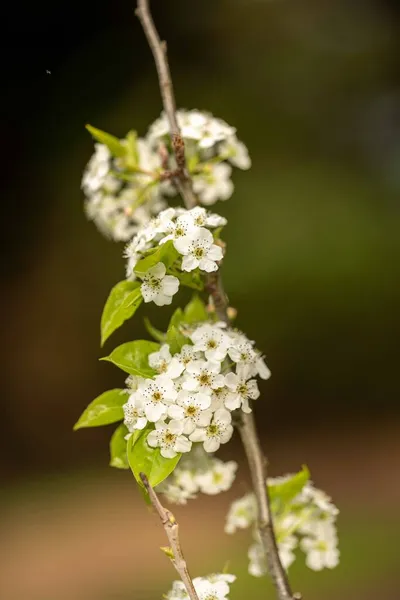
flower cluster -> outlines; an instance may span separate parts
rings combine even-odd
[[[125,423],[130,433],[148,427],[147,443],[152,447],[159,447],[162,457],[173,458],[179,453],[190,452],[193,443],[202,443],[205,451],[211,453],[230,440],[233,433],[232,412],[236,410],[251,411],[249,401],[259,397],[256,375],[266,379],[271,375],[261,355],[243,333],[227,327],[224,323],[207,323],[181,330],[188,343],[182,346],[180,352],[172,355],[168,344],[163,345],[159,351],[149,355],[149,366],[159,373],[153,378],[129,377],[129,401],[123,406]]]
[[[309,481],[299,494],[282,506],[272,502],[274,526],[280,558],[284,568],[288,568],[295,559],[294,551],[299,546],[306,555],[306,563],[309,568],[316,571],[326,568],[334,568],[339,562],[338,542],[335,521],[339,511],[324,492],[315,488]],[[250,546],[248,554],[249,560],[249,573],[255,576],[261,576],[267,573],[267,567],[264,550],[256,527],[257,509],[255,498],[253,494],[248,494],[242,498],[233,502],[227,516],[225,528],[226,533],[233,533],[238,529],[253,527],[254,543]],[[269,479],[267,485],[272,486],[276,483],[288,480],[291,476],[283,478]]]
[[[214,574],[204,577],[197,577],[193,579],[193,584],[199,598],[199,600],[229,600],[228,594],[230,593],[230,589],[229,585],[236,580],[236,576],[231,574]],[[182,581],[174,581],[173,584],[172,589],[164,596],[166,600],[188,600],[189,596]]]
[[[169,137],[169,125],[163,113],[153,124],[144,138],[136,138],[135,132],[130,132],[125,139],[115,141],[119,150],[116,156],[113,146],[98,142],[83,175],[82,188],[86,197],[85,207],[88,217],[94,221],[101,232],[116,241],[129,241],[141,226],[147,224],[151,218],[166,206],[168,198],[176,193],[171,174],[176,167],[174,155]],[[186,157],[195,192],[203,205],[213,205],[218,199],[225,200],[232,195],[234,187],[231,179],[232,165],[242,169],[250,169],[251,163],[246,146],[236,136],[236,129],[207,113],[196,110],[189,111],[181,110],[177,115],[185,145]]]
[[[222,247],[217,244],[214,238],[216,229],[223,227],[226,223],[226,219],[216,214],[210,213],[200,206],[189,210],[178,208],[169,208],[160,212],[158,216],[152,219],[140,229],[126,248],[124,254],[127,259],[126,270],[126,278],[132,280],[136,277],[134,270],[139,260],[170,240],[177,255],[179,271],[189,272],[198,271],[209,273],[218,269],[218,263],[223,257]],[[178,291],[179,281],[177,277],[166,274],[167,270],[163,263],[158,263],[144,274],[141,290],[145,302],[154,301],[157,305],[171,304],[172,296]]]
[[[236,136],[236,129],[221,119],[215,118],[211,114],[194,110],[178,110],[177,118],[185,144],[187,160],[195,191],[201,203],[208,206],[213,204],[218,200],[226,200],[232,195],[234,188],[231,178],[232,170],[231,165],[245,170],[250,168],[251,162],[247,148]],[[154,122],[149,129],[147,137],[151,146],[155,148],[164,147],[169,147],[169,126],[165,113],[162,113],[161,117]]]
[[[157,487],[157,491],[163,494],[169,502],[180,504],[186,504],[187,500],[196,498],[197,493],[203,493],[207,495],[215,495],[221,492],[226,491],[231,487],[234,481],[238,465],[233,461],[224,462],[215,458],[204,450],[201,446],[197,446],[188,454],[184,455],[179,464],[172,474],[163,482]]]
[[[136,145],[135,165],[130,168],[131,174],[125,178],[123,174],[128,167],[127,162],[123,157],[114,158],[106,145],[97,143],[93,154],[85,170],[82,181],[82,188],[86,196],[85,209],[88,218],[94,221],[99,230],[106,236],[118,241],[128,241],[142,225],[146,223],[156,214],[167,205],[154,182],[159,176],[161,169],[160,157],[151,150],[146,140],[138,139]],[[167,185],[164,181],[161,189],[168,190]]]

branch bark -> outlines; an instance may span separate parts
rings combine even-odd
[[[254,493],[257,501],[259,520],[258,528],[267,559],[268,569],[276,590],[278,600],[300,600],[301,596],[292,592],[286,573],[280,560],[273,526],[267,486],[267,463],[262,450],[257,432],[253,413],[243,415],[242,420],[238,427],[249,465]],[[161,41],[150,12],[149,0],[138,0],[136,13],[139,18],[153,55],[157,70],[160,88],[164,109],[169,122],[172,145],[178,169],[177,178],[177,185],[187,209],[191,209],[198,203],[192,187],[192,183],[186,167],[184,144],[176,117],[176,104],[167,55],[166,43]],[[229,323],[227,297],[224,290],[222,280],[219,272],[208,274],[206,288],[213,299],[216,314],[220,320]]]
[[[179,536],[179,526],[172,513],[167,509],[163,507],[156,493],[150,484],[145,474],[140,472],[140,477],[148,493],[152,504],[159,516],[162,523],[168,539],[170,547],[162,549],[170,559],[184,585],[189,596],[190,600],[200,600],[195,589],[182,552]]]

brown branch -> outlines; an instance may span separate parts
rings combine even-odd
[[[154,508],[157,512],[164,527],[170,546],[162,549],[170,559],[185,586],[187,592],[190,600],[200,600],[195,589],[184,558],[181,547],[179,537],[179,527],[173,515],[170,511],[163,507],[156,493],[150,484],[147,477],[144,473],[140,473],[140,477],[149,495],[150,500]]]
[[[167,56],[167,46],[165,41],[161,41],[151,15],[149,4],[149,0],[138,0],[137,5],[136,13],[141,23],[154,58],[157,70],[160,90],[165,113],[169,123],[171,139],[178,171],[177,176],[174,181],[187,207],[192,208],[198,203],[192,188],[192,184],[187,169],[186,165],[184,141],[181,134],[176,115],[176,106],[174,92]]]
[[[259,517],[259,532],[267,558],[268,569],[276,589],[278,600],[299,600],[301,596],[292,592],[286,573],[280,560],[273,526],[267,486],[267,463],[262,451],[255,424],[253,413],[243,415],[242,421],[238,426],[251,472],[253,487],[257,502]],[[169,123],[172,143],[179,172],[178,187],[186,207],[190,209],[197,204],[197,199],[193,192],[191,179],[187,171],[184,150],[184,143],[176,117],[176,106],[172,82],[167,58],[165,42],[161,41],[151,16],[148,0],[138,0],[138,7],[136,13],[140,20],[155,60],[163,104]],[[213,300],[215,310],[219,319],[229,323],[227,297],[224,290],[219,271],[208,275],[206,284],[206,288]]]

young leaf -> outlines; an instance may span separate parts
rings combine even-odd
[[[127,167],[133,169],[138,166],[139,158],[138,154],[137,141],[137,135],[136,131],[132,130],[127,133],[126,139],[126,163]]]
[[[114,136],[92,126],[88,124],[86,128],[95,139],[101,143],[107,146],[113,156],[120,157],[125,156],[127,152],[127,148],[121,143],[119,139]]]
[[[137,340],[132,342],[128,342],[121,345],[114,349],[112,353],[109,356],[99,359],[111,362],[124,371],[130,374],[147,378],[151,378],[157,373],[148,366],[148,358],[149,354],[158,351],[160,347],[158,343],[145,340]]]
[[[132,317],[143,300],[140,289],[140,283],[136,281],[128,281],[124,280],[116,284],[112,289],[108,297],[102,313],[101,322],[101,345],[103,346],[108,337],[128,319]]]
[[[164,263],[167,268],[171,266],[179,256],[178,252],[175,248],[173,244],[172,240],[169,240],[163,244],[159,245],[155,252],[138,261],[135,267],[135,273],[140,276],[144,276],[149,269],[154,266],[160,262]]]
[[[274,484],[268,484],[268,487],[271,501],[280,503],[284,505],[290,502],[300,493],[307,482],[309,481],[310,473],[307,467],[303,466],[301,471],[295,474],[285,481]]]
[[[166,341],[169,345],[171,354],[173,355],[179,352],[183,346],[188,343],[187,339],[181,332],[179,328],[181,323],[184,321],[184,314],[181,308],[177,308],[173,314],[170,321],[167,332],[166,337]]]
[[[161,343],[165,343],[166,339],[166,334],[153,326],[150,321],[146,316],[144,320],[145,327],[148,332],[153,338]]]
[[[120,420],[124,418],[122,406],[127,402],[127,395],[125,391],[121,389],[113,389],[103,393],[90,403],[72,429],[77,430],[86,427],[95,427],[109,424]]]
[[[127,451],[128,461],[134,476],[139,485],[143,487],[140,477],[141,472],[145,473],[149,481],[150,485],[154,487],[160,483],[173,472],[180,459],[181,454],[177,454],[177,456],[171,459],[167,459],[161,456],[160,449],[150,447],[147,443],[147,436],[150,429],[145,429],[137,439],[130,438],[128,441]]]
[[[111,438],[110,443],[110,466],[122,469],[129,469],[129,465],[127,457],[127,440],[125,440],[125,436],[128,434],[128,430],[126,426],[122,423],[114,432]]]
[[[185,307],[184,312],[184,318],[185,322],[190,323],[194,323],[208,320],[208,315],[205,304],[197,294],[195,294],[189,304]]]

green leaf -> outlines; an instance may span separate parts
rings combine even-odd
[[[136,440],[132,438],[129,439],[127,449],[128,461],[134,476],[139,485],[143,487],[140,477],[142,471],[147,477],[151,486],[154,487],[160,483],[173,472],[180,459],[181,454],[177,454],[177,456],[171,459],[167,459],[161,456],[160,449],[150,447],[147,443],[147,437],[150,431],[147,427],[139,436]]]
[[[108,147],[113,156],[120,157],[125,156],[127,152],[127,148],[121,142],[118,138],[114,136],[92,126],[88,124],[86,128],[95,139]]]
[[[185,307],[184,312],[184,318],[185,322],[190,323],[194,323],[208,320],[209,316],[207,312],[205,303],[201,299],[197,294],[195,294],[189,304]]]
[[[122,469],[129,469],[129,465],[127,455],[127,440],[125,440],[125,437],[128,433],[128,428],[122,423],[114,432],[111,438],[110,443],[110,466]]]
[[[128,281],[124,280],[116,284],[112,289],[108,297],[102,313],[101,322],[101,345],[103,346],[108,337],[128,319],[132,317],[143,300],[140,289],[140,283],[136,281]]]
[[[105,425],[119,421],[124,417],[122,406],[127,400],[127,396],[125,391],[121,389],[113,389],[103,393],[90,403],[72,429],[76,430],[87,427],[95,427]]]
[[[163,244],[159,245],[155,252],[138,261],[135,267],[135,273],[140,276],[144,276],[149,269],[154,266],[160,262],[164,263],[167,268],[171,266],[179,256],[178,252],[175,248],[173,244],[172,240],[169,240]]]
[[[166,334],[153,326],[150,321],[147,317],[144,317],[144,322],[146,329],[148,332],[153,338],[161,343],[165,343],[166,341]]]
[[[158,343],[145,340],[136,340],[136,341],[124,343],[113,350],[113,351],[109,356],[101,358],[100,360],[104,360],[112,363],[124,371],[130,374],[147,378],[151,378],[157,373],[148,366],[148,355],[159,350],[160,346]]]
[[[167,332],[166,336],[166,340],[170,347],[170,351],[172,355],[178,353],[184,345],[188,343],[188,339],[181,333],[180,329],[180,325],[184,320],[184,314],[181,308],[177,308],[173,314],[170,321]]]
[[[126,167],[134,169],[138,166],[139,158],[137,146],[137,135],[136,131],[132,130],[127,133],[126,140],[127,144],[126,145]]]
[[[202,291],[204,288],[204,283],[202,278],[198,269],[190,272],[185,272],[174,266],[168,269],[168,273],[178,278],[181,284],[185,286],[198,291]]]
[[[301,491],[310,478],[310,473],[307,467],[303,465],[302,470],[295,474],[287,480],[283,482],[279,482],[275,484],[268,484],[268,487],[271,500],[273,502],[285,505],[292,501]]]

